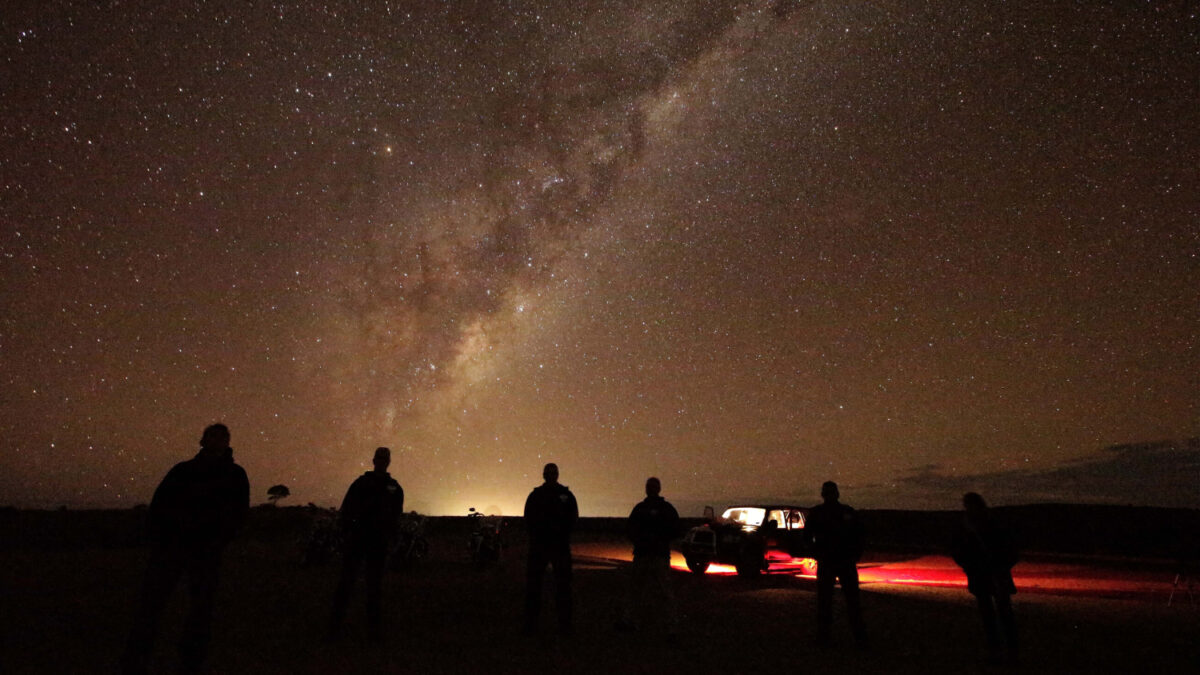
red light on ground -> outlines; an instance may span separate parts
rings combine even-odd
[[[859,577],[861,583],[878,583],[904,585],[914,585],[936,587],[966,587],[966,579],[959,569],[911,569],[889,569],[887,565],[879,567],[859,567]]]
[[[1013,570],[1015,584],[1021,592],[1029,591],[1042,593],[1153,596],[1167,597],[1171,589],[1171,575],[1157,570],[1112,570],[1100,566],[1072,563],[1022,562]],[[867,584],[953,588],[965,588],[967,583],[965,576],[952,559],[945,556],[930,555],[906,560],[882,563],[865,563],[858,567],[860,583]],[[769,554],[770,573],[786,574],[804,579],[815,579],[816,564],[814,560]],[[712,563],[706,573],[719,576],[737,575],[735,566]],[[674,553],[671,566],[678,571],[688,571],[681,554]]]
[[[781,571],[785,571],[793,573],[797,576],[805,578],[815,578],[817,564],[815,560],[810,558],[792,558],[786,562],[778,565]],[[777,564],[772,564],[774,570]]]
[[[717,563],[710,563],[705,573],[711,575],[733,575],[737,574],[735,566]],[[671,567],[676,570],[688,572],[689,570],[684,563],[673,561]]]
[[[807,578],[815,578],[816,561],[810,558],[794,558],[785,554],[774,552],[769,552],[767,558],[769,565],[768,573],[778,573],[793,574]],[[710,563],[705,573],[713,575],[737,575],[736,566],[717,563]],[[673,561],[672,568],[681,571],[689,571],[685,563]]]

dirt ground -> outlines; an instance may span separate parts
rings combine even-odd
[[[249,539],[233,543],[226,555],[209,668],[212,673],[542,673],[997,672],[1200,672],[1200,608],[1187,602],[1168,608],[1163,597],[1120,600],[1043,594],[1018,594],[1016,606],[1024,645],[1019,666],[990,666],[983,658],[982,633],[972,600],[963,590],[881,585],[867,586],[863,597],[872,645],[864,651],[854,649],[840,613],[834,649],[820,652],[814,645],[815,591],[812,581],[779,575],[753,580],[677,572],[673,579],[681,616],[681,640],[668,645],[659,626],[632,635],[612,629],[626,586],[622,565],[597,559],[580,561],[575,573],[576,631],[571,638],[558,637],[549,620],[542,634],[527,638],[519,633],[524,554],[517,540],[501,565],[484,572],[465,563],[465,538],[454,532],[432,537],[432,556],[414,569],[389,575],[386,584],[387,639],[380,645],[365,640],[361,594],[352,608],[347,636],[339,642],[326,641],[323,628],[337,576],[337,564],[301,569],[293,544]],[[132,602],[147,554],[142,547],[60,550],[21,548],[5,550],[0,571],[0,673],[114,673],[130,621]],[[156,654],[156,672],[173,672],[174,650],[186,602],[181,588],[172,602]],[[553,618],[551,593],[546,593],[545,618]]]

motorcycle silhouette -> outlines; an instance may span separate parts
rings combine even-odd
[[[316,509],[309,529],[297,542],[300,550],[300,567],[307,567],[311,565],[323,565],[331,561],[340,551],[340,533],[338,528],[337,513],[335,509]]]
[[[298,541],[301,568],[313,565],[323,566],[341,555],[345,546],[344,535],[339,526],[337,511],[333,509],[319,509],[314,513],[311,527]],[[408,568],[428,556],[429,546],[425,533],[427,518],[415,512],[402,514],[398,520],[394,543],[390,546],[388,568],[394,571]]]
[[[470,561],[476,568],[483,569],[497,562],[501,559],[505,545],[503,534],[504,520],[498,516],[487,516],[477,511],[473,507],[469,509],[468,519],[471,529],[468,539],[468,548]]]
[[[406,514],[402,514],[398,524],[395,543],[392,548],[389,559],[389,569],[394,570],[400,570],[411,566],[428,556],[429,544],[425,536],[425,531],[427,520],[425,516],[414,511]]]

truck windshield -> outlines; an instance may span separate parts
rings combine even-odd
[[[760,527],[763,524],[766,510],[762,508],[750,507],[734,507],[726,510],[722,516],[723,519],[730,521],[737,522],[744,526]]]

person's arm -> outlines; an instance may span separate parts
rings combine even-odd
[[[349,531],[358,516],[358,507],[359,499],[357,487],[359,480],[355,480],[348,489],[341,504],[339,511],[338,523],[340,532],[344,534]]]
[[[667,502],[666,507],[666,512],[663,536],[668,543],[679,535],[680,525],[680,519],[677,510]]]
[[[536,490],[528,494],[524,507],[522,521],[527,532],[533,532],[533,525],[532,520],[535,516],[534,509],[535,511],[534,497]]]
[[[966,542],[966,534],[961,528],[957,528],[954,532],[951,541],[951,556],[955,563],[965,571],[969,564]]]
[[[567,491],[570,497],[569,502],[569,529],[573,529],[574,524],[578,519],[578,508],[576,499],[573,493]]]
[[[180,464],[176,464],[164,477],[155,490],[147,512],[147,530],[151,540],[158,540],[167,534],[168,526],[177,508],[180,495],[179,478],[181,473]]]
[[[823,536],[820,512],[814,507],[809,513],[806,519],[805,526],[803,531],[805,539],[809,546],[815,548],[820,540]]]
[[[1001,527],[998,530],[998,536],[1000,551],[1005,568],[1010,570],[1016,565],[1019,560],[1019,554],[1012,533],[1005,528]]]
[[[239,490],[238,501],[234,526],[232,531],[235,533],[241,529],[248,515],[250,503],[250,487],[247,474],[244,470],[239,468]]]
[[[861,558],[865,549],[865,541],[866,531],[860,517],[855,510],[853,513],[853,543],[854,547],[853,554],[853,560],[857,563]]]
[[[402,488],[397,481],[391,480],[387,487],[395,486],[395,491],[391,493],[390,499],[385,502],[386,512],[384,515],[384,535],[389,542],[394,542],[397,535],[400,521],[400,516],[403,512],[404,493]]]

